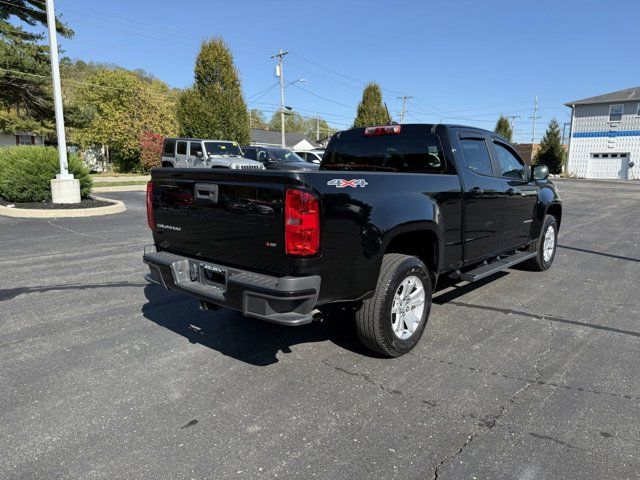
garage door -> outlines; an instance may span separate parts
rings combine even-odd
[[[624,153],[620,154],[616,153],[605,153],[601,154],[595,153],[590,156],[587,177],[590,178],[617,179],[628,179],[629,157],[629,153]]]

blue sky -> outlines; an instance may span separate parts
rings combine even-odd
[[[142,68],[175,87],[187,87],[192,81],[194,60],[203,37],[222,36],[232,49],[250,107],[265,110],[267,117],[276,109],[279,98],[278,88],[256,95],[276,82],[271,54],[282,48],[292,52],[285,59],[285,80],[306,79],[307,83],[286,88],[286,104],[311,117],[318,112],[336,128],[347,128],[352,120],[365,82],[378,81],[390,110],[397,118],[401,103],[397,97],[404,94],[414,96],[408,102],[407,122],[441,122],[470,124],[492,129],[499,114],[516,115],[516,141],[530,141],[534,97],[538,95],[540,108],[536,137],[540,138],[547,123],[554,116],[561,122],[569,122],[569,110],[563,102],[640,85],[640,2],[633,0],[610,2],[582,0],[494,1],[487,0],[415,1],[336,0],[314,1],[224,1],[184,0],[180,2],[142,0],[91,2],[80,0],[56,0],[56,9],[76,32],[74,39],[60,41],[68,57],[113,63],[129,68]]]

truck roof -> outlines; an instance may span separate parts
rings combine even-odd
[[[211,141],[215,142],[232,143],[238,143],[230,140],[208,139],[199,138],[181,137],[165,137],[164,140],[168,140],[193,141]]]
[[[400,124],[401,128],[401,133],[410,134],[417,134],[436,133],[438,127],[453,128],[458,128],[480,132],[487,134],[496,135],[508,142],[504,137],[489,130],[477,127],[465,125],[437,123],[433,124],[419,123],[406,123],[404,124]],[[337,132],[336,135],[344,136],[348,138],[352,136],[361,136],[367,127],[357,127]]]

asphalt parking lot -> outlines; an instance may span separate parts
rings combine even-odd
[[[145,284],[141,251],[150,238],[146,224],[143,192],[103,194],[127,202],[127,213],[90,219],[28,220],[0,218],[0,478],[209,479],[243,478],[510,479],[613,479],[640,478],[640,184],[558,181],[566,205],[554,267],[544,274],[513,270],[480,285],[452,287],[438,292],[424,338],[412,353],[396,360],[372,357],[359,346],[348,317],[297,328],[285,328],[246,318],[231,311],[199,312],[196,300]]]

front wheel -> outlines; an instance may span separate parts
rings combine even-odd
[[[535,247],[536,256],[526,262],[524,266],[533,271],[544,271],[550,268],[555,257],[557,245],[558,228],[556,219],[551,215],[546,215],[544,221],[540,236]]]
[[[429,274],[423,262],[415,257],[396,253],[384,255],[375,293],[371,298],[364,301],[362,306],[356,314],[356,322],[358,335],[363,344],[370,349],[387,356],[398,357],[412,350],[420,339],[425,328],[430,311],[432,290]]]

